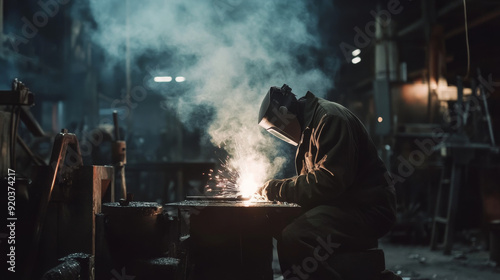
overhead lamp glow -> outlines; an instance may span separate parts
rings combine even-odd
[[[359,49],[354,49],[356,50],[352,51],[352,56],[358,56],[361,52],[361,50]]]
[[[378,117],[378,119],[377,119],[380,124],[383,120],[383,118],[382,117]]]
[[[175,78],[175,81],[181,83],[179,82],[184,82],[186,80],[185,77],[179,76]]]
[[[359,57],[355,57],[352,59],[352,63],[355,64],[359,63],[361,60],[361,58]]]
[[[172,81],[172,77],[170,76],[156,76],[158,77],[154,77],[154,81],[157,82],[170,82]]]

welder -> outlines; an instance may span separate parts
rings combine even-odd
[[[295,162],[297,175],[290,178],[269,180],[258,190],[258,194],[272,201],[279,201],[299,204],[303,208],[302,214],[278,231],[278,254],[283,275],[287,279],[342,279],[329,263],[332,255],[342,252],[355,252],[377,247],[378,239],[387,233],[395,223],[396,215],[396,199],[391,177],[379,156],[376,148],[363,124],[351,111],[339,104],[318,97],[308,91],[306,95],[298,100],[291,88],[285,84],[281,87],[271,87],[261,105],[258,124],[277,137],[297,147]]]

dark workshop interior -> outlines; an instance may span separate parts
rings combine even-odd
[[[500,179],[500,48],[500,0],[324,0],[318,1],[244,0],[0,0],[0,178],[2,191],[0,241],[1,279],[85,280],[312,279],[365,280],[500,279]]]

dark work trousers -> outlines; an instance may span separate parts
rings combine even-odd
[[[278,244],[278,254],[284,279],[342,279],[328,264],[330,257],[337,252],[355,251],[364,250],[377,247],[377,240],[389,231],[395,220],[395,211],[382,207],[352,208],[320,205],[305,212],[293,221],[284,227],[276,237]]]

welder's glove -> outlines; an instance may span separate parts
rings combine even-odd
[[[277,200],[280,201],[284,201],[283,197],[281,197],[281,188],[282,188],[284,184],[286,184],[287,180],[283,179],[279,180],[275,179],[274,179],[267,181],[257,192],[257,194],[261,195],[271,201]]]

